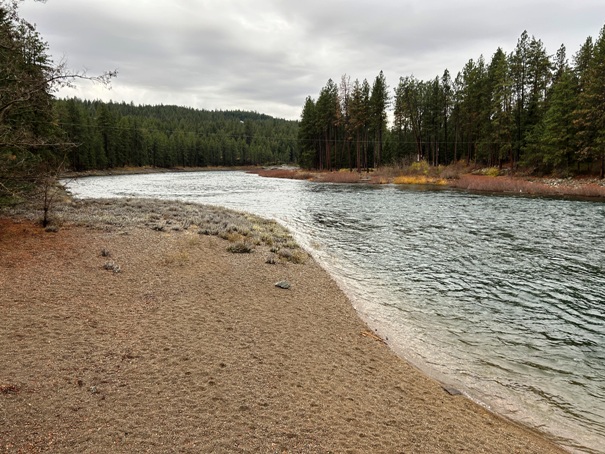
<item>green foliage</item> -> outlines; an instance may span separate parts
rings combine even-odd
[[[605,178],[605,25],[601,31],[598,39],[592,47],[592,52],[585,50],[590,56],[581,68],[578,75],[580,82],[580,93],[578,97],[578,106],[574,113],[575,117],[574,125],[577,129],[577,133],[579,141],[578,159],[588,161],[600,161],[600,177]]]
[[[495,177],[499,176],[500,173],[498,168],[496,167],[492,167],[485,169],[484,174],[484,175],[488,176]]]
[[[132,104],[69,99],[55,101],[54,105],[60,124],[68,139],[78,145],[70,154],[70,167],[74,170],[102,169],[128,166],[185,167],[259,165],[282,163],[293,163],[299,161],[299,149],[297,140],[298,122],[278,119],[262,114],[240,111],[209,111],[173,106],[136,106]]]
[[[370,130],[374,131],[379,141],[385,125],[386,100],[380,97],[386,92],[386,83],[382,74],[377,79],[373,105],[370,99],[370,86],[366,79],[361,83],[357,79],[351,87],[348,76],[344,75],[339,88],[330,78],[322,89],[316,102],[308,96],[301,117],[301,128],[299,135],[303,149],[303,163],[305,167],[331,170],[335,168],[357,168],[359,172],[363,168],[367,169],[372,159],[371,151]],[[375,148],[375,157],[380,153],[381,147]],[[385,104],[381,106],[381,98]]]
[[[470,59],[453,80],[447,69],[442,76],[428,81],[419,80],[412,76],[401,77],[393,93],[393,123],[388,131],[380,126],[384,118],[384,108],[390,101],[382,71],[375,81],[371,93],[366,80],[362,86],[357,80],[350,88],[344,75],[340,91],[335,91],[331,79],[322,90],[316,105],[309,97],[303,111],[301,123],[306,128],[301,136],[305,166],[321,168],[368,168],[368,162],[405,167],[417,161],[425,161],[432,167],[464,161],[465,165],[495,168],[500,172],[505,165],[514,171],[521,165],[538,173],[570,174],[582,164],[587,170],[599,162],[601,177],[605,175],[605,27],[596,41],[589,37],[575,56],[573,67],[568,64],[564,45],[551,58],[542,42],[524,31],[510,54],[499,47],[487,63],[481,55],[478,59]]]
[[[47,154],[53,151],[49,144],[53,137],[52,112],[50,102],[50,79],[52,78],[51,63],[46,53],[46,45],[41,39],[33,26],[19,18],[16,3],[0,2],[0,196],[13,198],[23,195],[33,188],[38,174],[37,167]]]
[[[40,205],[43,212],[42,225],[46,227],[50,221],[49,214],[59,190],[56,185],[58,173],[63,170],[67,157],[75,144],[65,139],[64,131],[57,127],[52,94],[59,87],[69,85],[75,79],[87,79],[106,83],[116,73],[108,73],[99,77],[89,77],[84,74],[70,72],[61,64],[55,64],[48,55],[48,47],[33,26],[19,16],[18,7],[20,2],[0,0],[0,199],[18,201],[29,200]],[[73,120],[81,114],[73,105],[67,112]],[[84,132],[75,128],[70,134],[79,140]],[[87,154],[83,159],[88,160]]]
[[[379,167],[382,162],[383,135],[386,125],[387,116],[386,115],[386,110],[389,104],[390,98],[388,91],[388,86],[382,70],[373,83],[370,99],[371,125],[375,136],[374,145],[374,167]]]
[[[424,160],[416,162],[415,162],[410,165],[409,169],[409,173],[413,175],[427,175],[429,174],[430,166],[428,162]]]

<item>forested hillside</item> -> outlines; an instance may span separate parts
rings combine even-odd
[[[324,169],[348,167],[360,169],[383,164],[398,164],[424,159],[433,165],[449,164],[462,160],[471,163],[515,169],[522,167],[538,173],[554,173],[569,175],[581,172],[599,172],[602,179],[605,172],[605,27],[597,40],[589,37],[569,61],[564,45],[553,55],[549,54],[540,40],[523,32],[511,53],[498,48],[488,62],[482,57],[470,60],[453,78],[448,70],[431,80],[423,81],[411,76],[401,77],[395,87],[389,91],[382,71],[376,78],[371,87],[367,80],[350,82],[350,76],[343,75],[338,85],[331,78],[321,90],[317,99],[308,97],[303,108],[300,126],[301,160],[306,166]],[[388,128],[385,121],[387,109],[393,110],[393,124]]]
[[[259,113],[239,111],[209,111],[173,106],[136,106],[132,104],[69,99],[55,101],[55,109],[59,125],[64,132],[65,140],[77,145],[69,150],[69,167],[74,170],[102,169],[126,166],[146,166],[171,167],[255,165],[294,162],[298,160],[297,122],[278,119]]]

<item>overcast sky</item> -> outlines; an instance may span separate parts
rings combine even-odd
[[[383,69],[389,87],[396,87],[400,76],[413,75],[423,80],[440,76],[446,68],[455,76],[470,58],[477,59],[482,53],[488,62],[498,46],[511,53],[524,30],[542,41],[550,54],[555,54],[561,44],[565,44],[570,58],[589,35],[596,39],[605,22],[605,0],[511,0],[496,2],[489,0],[211,0],[47,0],[46,4],[26,0],[21,6],[21,16],[35,24],[45,40],[55,61],[65,58],[73,70],[87,70],[90,75],[117,68],[119,73],[110,90],[84,82],[78,82],[78,88],[61,91],[59,96],[132,102],[136,104],[174,104],[203,109],[232,109],[253,110],[281,118],[298,119],[306,96],[316,97],[329,78],[338,82],[343,74],[371,82]]]

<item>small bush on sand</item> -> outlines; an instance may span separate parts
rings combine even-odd
[[[307,258],[307,254],[300,250],[282,249],[277,252],[280,258],[289,262],[297,264],[301,264],[305,262]]]
[[[166,223],[165,221],[161,221],[150,227],[153,229],[151,230],[160,231],[165,231],[166,229]]]
[[[217,236],[219,234],[219,230],[217,228],[211,227],[203,227],[198,230],[198,233],[201,235]]]
[[[307,261],[308,256],[305,252],[299,249],[292,252],[292,255],[289,261],[292,263],[299,264],[303,264]]]
[[[222,231],[224,232],[220,232],[218,236],[221,238],[226,240],[232,243],[239,242],[241,242],[243,236],[236,232],[228,232]]]
[[[232,244],[227,247],[227,251],[233,253],[249,253],[253,251],[252,247],[247,244],[248,243],[242,242],[237,242]]]
[[[184,266],[189,263],[190,259],[189,254],[184,251],[177,251],[166,255],[163,260],[163,264],[167,266]]]

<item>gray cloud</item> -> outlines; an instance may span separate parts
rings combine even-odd
[[[588,36],[597,37],[605,17],[605,6],[601,0],[585,0],[581,2],[534,0],[512,0],[499,4],[476,0],[445,1],[441,0],[374,1],[368,0],[308,0],[299,4],[282,0],[153,0],[105,1],[51,0],[42,5],[28,0],[21,5],[22,16],[36,24],[57,61],[64,55],[73,69],[87,68],[91,74],[117,68],[120,73],[111,90],[85,83],[80,84],[77,90],[63,90],[59,95],[141,103],[177,104],[209,109],[246,109],[286,118],[298,118],[306,95],[316,96],[329,78],[338,81],[343,73],[371,83],[380,70],[384,70],[388,83],[394,88],[400,76],[413,74],[423,80],[440,76],[447,67],[454,76],[470,58],[477,59],[481,53],[488,60],[499,46],[510,53],[523,29],[543,40],[548,51],[554,54],[561,43],[566,43],[570,57]]]

